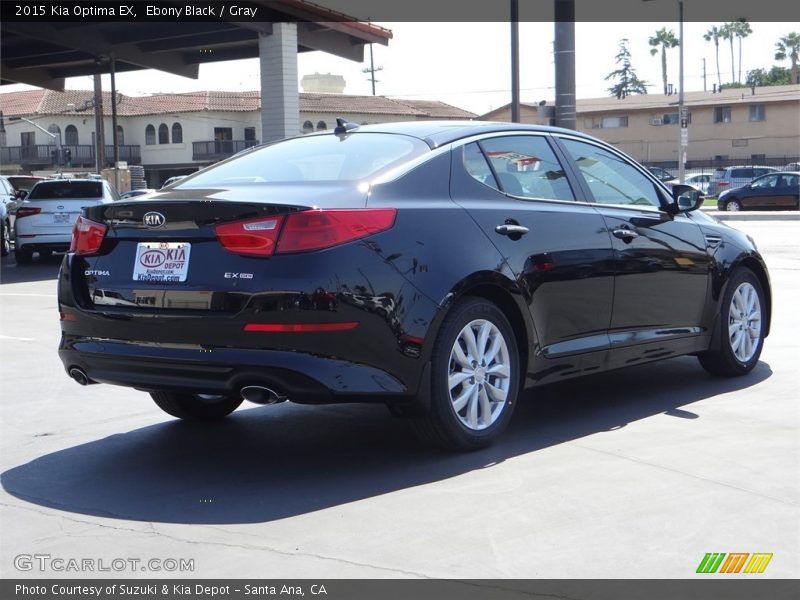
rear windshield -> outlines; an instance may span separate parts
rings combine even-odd
[[[198,188],[223,184],[289,182],[354,181],[362,180],[399,165],[429,151],[429,147],[419,139],[403,135],[379,133],[352,133],[341,137],[331,134],[294,138],[264,147],[216,165],[182,181],[177,185],[177,189]]]
[[[44,200],[51,199],[78,198],[76,199],[91,198],[99,198],[103,196],[102,183],[98,181],[56,181],[52,182],[43,182],[36,185],[29,194],[28,199]]]

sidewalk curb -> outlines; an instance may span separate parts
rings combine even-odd
[[[715,209],[705,208],[700,208],[704,213],[721,221],[800,221],[800,211],[795,210],[791,211],[742,211],[738,212],[720,211]]]

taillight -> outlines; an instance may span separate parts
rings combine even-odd
[[[107,226],[103,224],[92,221],[80,215],[76,222],[72,232],[70,251],[78,255],[82,255],[93,254],[99,250],[107,230]]]
[[[277,216],[276,217],[253,219],[222,224],[215,226],[215,232],[220,242],[225,249],[233,253],[260,256],[271,256],[274,250],[283,217]]]
[[[722,181],[718,183],[719,187],[725,187],[729,185],[729,182],[723,181]]]
[[[302,252],[327,248],[362,238],[389,229],[393,226],[396,215],[396,209],[388,208],[384,209],[349,209],[311,210],[292,213],[287,216],[277,248],[276,253]]]
[[[16,219],[18,219],[29,216],[35,215],[40,213],[42,209],[39,207],[32,207],[20,206],[17,210],[16,215]]]

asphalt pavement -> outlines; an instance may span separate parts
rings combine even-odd
[[[3,258],[0,291],[0,366],[2,373],[0,484],[0,575],[4,577],[112,577],[405,578],[691,578],[707,552],[773,553],[765,573],[735,577],[790,578],[800,573],[800,420],[797,358],[800,321],[800,257],[794,221],[775,219],[733,223],[754,236],[770,267],[776,312],[760,363],[749,376],[736,379],[711,378],[691,356],[540,388],[521,401],[507,435],[493,448],[469,454],[443,453],[420,446],[403,420],[391,418],[383,406],[244,406],[220,424],[182,424],[162,413],[144,392],[104,385],[81,387],[66,376],[56,353],[59,335],[55,290],[58,259],[18,268],[11,257]],[[23,560],[32,555],[93,560],[77,572],[60,571]],[[169,559],[192,561],[193,570],[178,572],[155,569]],[[120,570],[98,570],[115,559],[146,561]]]

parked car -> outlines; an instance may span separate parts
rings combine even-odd
[[[717,204],[719,210],[732,211],[737,211],[749,209],[800,209],[800,172],[777,172],[758,177],[749,184],[736,189],[726,191],[719,195]]]
[[[685,183],[698,189],[705,195],[709,195],[709,188],[714,176],[710,173],[702,173],[700,174],[688,175],[685,179]]]
[[[793,163],[789,163],[783,167],[782,171],[800,171],[800,162],[791,162]]]
[[[82,209],[92,206],[101,205],[117,200],[119,196],[105,180],[65,179],[53,179],[36,183],[17,210],[15,225],[15,261],[21,265],[31,263],[34,252],[44,253],[61,252],[69,250],[73,227]]]
[[[755,178],[765,174],[779,171],[776,168],[767,166],[731,166],[731,167],[715,169],[714,178],[709,184],[709,195],[716,196],[727,190],[737,188],[745,185],[751,182]]]
[[[122,200],[144,196],[151,193],[157,191],[152,189],[135,189],[137,190],[132,190],[125,192],[120,195],[120,199]]]
[[[290,399],[302,403],[360,402],[387,403],[393,415],[408,417],[423,438],[449,448],[472,449],[492,443],[508,424],[523,389],[678,355],[697,355],[705,370],[730,377],[752,371],[769,330],[772,296],[766,266],[750,237],[696,210],[701,202],[695,190],[676,186],[672,193],[645,168],[604,142],[570,130],[508,123],[420,122],[359,126],[340,121],[337,128],[262,146],[208,168],[147,199],[86,207],[77,222],[70,252],[64,257],[58,287],[62,335],[58,353],[68,374],[79,383],[109,383],[145,390],[168,415],[191,420],[221,419],[247,400],[264,404]]]
[[[6,256],[10,253],[11,225],[9,218],[8,209],[6,203],[0,203],[0,256]]]

